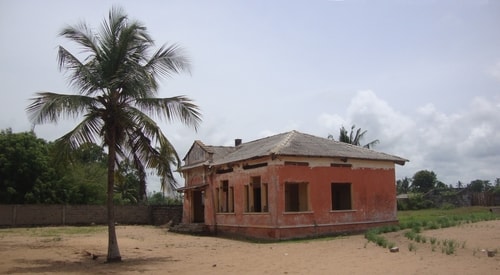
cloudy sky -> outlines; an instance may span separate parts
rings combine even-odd
[[[370,1],[366,0],[230,1],[28,1],[0,0],[0,130],[10,127],[15,131],[28,131],[30,126],[25,109],[34,93],[40,91],[75,93],[68,86],[64,73],[57,69],[57,46],[61,45],[77,53],[79,49],[57,35],[63,27],[85,21],[97,29],[113,4],[120,4],[131,18],[143,22],[158,45],[177,43],[183,46],[192,62],[192,72],[164,80],[159,97],[187,95],[199,105],[203,114],[203,123],[197,132],[176,123],[160,122],[164,131],[183,157],[195,139],[210,145],[232,145],[235,138],[242,138],[244,142],[292,130],[325,137],[331,134],[338,137],[339,127],[355,125],[367,131],[365,143],[378,138],[380,143],[375,149],[411,160],[404,166],[397,166],[397,178],[410,177],[419,170],[433,170],[445,184],[467,183],[475,179],[495,180],[500,173],[500,1],[460,0],[420,1],[414,0]],[[36,126],[35,131],[39,137],[52,141],[69,130],[77,121],[68,120],[55,125]]]

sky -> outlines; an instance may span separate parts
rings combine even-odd
[[[24,110],[36,92],[77,93],[69,86],[65,73],[58,70],[56,48],[60,45],[77,54],[80,50],[73,44],[57,35],[63,27],[84,21],[97,30],[113,5],[121,6],[131,19],[140,21],[147,27],[157,46],[176,44],[182,46],[192,65],[191,72],[162,80],[158,97],[186,95],[200,107],[204,121],[196,131],[177,122],[157,121],[183,159],[195,139],[209,145],[234,145],[234,139],[240,138],[245,142],[293,130],[326,138],[330,134],[337,138],[340,126],[366,129],[364,144],[378,138],[380,142],[374,149],[410,160],[403,166],[396,165],[396,178],[411,177],[419,170],[432,170],[444,184],[468,183],[474,179],[493,180],[500,177],[500,11],[500,1],[462,0],[437,0],[365,1],[359,0],[235,1],[225,0],[203,1],[54,1],[0,0],[0,129],[12,128],[14,132],[29,131],[32,127]],[[36,135],[51,142],[76,126],[77,120],[66,119],[55,125],[36,125]],[[153,180],[148,190],[158,190],[159,186]]]

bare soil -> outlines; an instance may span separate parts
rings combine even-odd
[[[184,235],[169,232],[164,228],[144,226],[117,226],[118,240],[123,261],[119,263],[105,263],[107,250],[107,230],[98,233],[84,234],[62,234],[58,236],[35,236],[22,233],[22,230],[0,230],[0,274],[134,274],[500,274],[500,220],[469,224],[465,224],[451,228],[425,231],[420,234],[427,237],[426,243],[411,241],[404,237],[404,231],[385,234],[388,239],[399,247],[399,252],[395,253],[369,242],[361,235],[346,236],[331,238],[271,243],[257,243],[213,237],[204,237]],[[443,249],[444,240],[457,244],[453,254],[447,256]],[[492,257],[488,257],[487,251],[496,249],[498,253]],[[408,250],[411,242],[416,250]],[[433,245],[430,241],[431,237],[436,241]]]

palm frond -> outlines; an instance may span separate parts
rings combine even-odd
[[[201,114],[198,106],[194,104],[192,100],[184,96],[175,96],[177,97],[163,98],[149,98],[137,99],[136,103],[139,108],[150,115],[154,115],[159,118],[166,117],[168,121],[172,121],[176,119],[187,125],[193,127],[196,131],[201,121]]]
[[[64,147],[71,148],[69,149],[74,150],[79,147],[83,144],[88,143],[97,143],[98,139],[101,135],[100,133],[103,127],[103,123],[100,117],[97,113],[92,112],[87,114],[81,122],[73,129],[69,132],[64,135],[60,138],[55,141],[62,144],[68,144]]]
[[[72,159],[71,154],[78,148],[82,145],[88,143],[97,143],[99,135],[99,132],[102,127],[102,122],[98,116],[94,113],[90,113],[85,116],[83,121],[78,124],[75,128],[58,139],[54,143],[57,149],[55,150],[56,154],[56,157],[60,162],[69,161]]]
[[[39,92],[37,97],[31,98],[32,103],[26,108],[30,121],[34,124],[39,124],[47,122],[57,123],[61,117],[76,117],[85,111],[96,106],[98,103],[94,98],[81,95],[70,95],[47,92]]]
[[[96,60],[91,60],[86,64],[84,64],[77,58],[63,47],[60,45],[58,53],[58,61],[60,69],[67,69],[70,73],[68,79],[70,86],[74,87],[78,90],[80,94],[85,95],[89,95],[99,90],[104,88],[105,84],[102,79],[96,68]]]
[[[363,146],[364,147],[368,149],[372,149],[375,145],[379,144],[381,142],[377,139],[375,140],[374,140],[368,143]]]
[[[59,35],[64,37],[80,45],[83,51],[89,53],[93,55],[98,52],[97,42],[95,34],[93,33],[91,29],[86,23],[83,22],[79,24],[74,26],[68,26],[64,28],[59,34]]]
[[[149,62],[145,65],[145,69],[153,74],[168,77],[172,76],[173,72],[176,74],[185,71],[190,72],[190,62],[188,58],[184,54],[184,49],[175,44],[168,46],[164,45],[157,51],[153,55]]]

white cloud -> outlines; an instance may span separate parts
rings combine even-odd
[[[414,127],[414,122],[408,117],[397,111],[393,108],[385,101],[381,99],[371,90],[360,91],[355,95],[347,109],[347,117],[351,124],[355,124],[357,128],[361,128],[367,130],[365,143],[378,138],[381,142],[379,147],[387,150],[408,139],[408,131]]]
[[[335,114],[321,113],[317,119],[317,121],[320,126],[325,128],[331,131],[331,129],[339,129],[341,126],[346,125],[347,121],[337,114]],[[329,133],[332,134],[334,133]]]
[[[411,117],[396,110],[372,91],[364,90],[355,94],[347,108],[345,118],[338,114],[321,114],[318,119],[329,126],[341,122],[345,125],[345,121],[367,131],[365,143],[378,138],[381,143],[374,149],[400,156],[411,160],[404,167],[397,167],[398,177],[411,176],[417,171],[425,169],[436,171],[439,179],[448,184],[454,184],[459,180],[466,183],[478,178],[492,180],[500,175],[494,167],[496,163],[500,163],[500,122],[496,116],[500,112],[498,102],[479,97],[473,100],[468,108],[455,113],[443,113],[432,104],[427,104],[416,109],[416,115]]]

